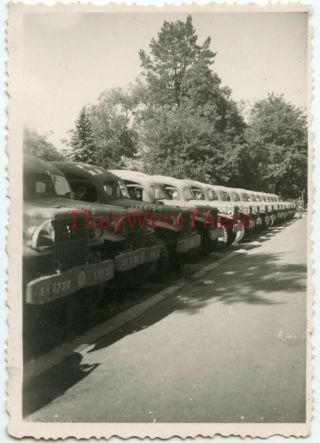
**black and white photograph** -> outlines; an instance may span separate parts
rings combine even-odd
[[[308,7],[299,4],[266,8],[191,6],[157,8],[83,5],[35,6],[18,4],[10,6],[8,39],[9,105],[9,140],[8,144],[11,208],[9,232],[9,391],[10,433],[17,437],[49,438],[128,437],[212,436],[216,434],[266,437],[274,434],[308,436],[311,417],[311,360],[310,353],[311,309],[309,215],[312,202],[309,123],[310,87],[309,76],[310,38]]]

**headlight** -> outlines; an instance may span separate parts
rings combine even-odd
[[[41,225],[34,231],[32,235],[31,246],[34,249],[38,249],[40,250],[48,248],[53,246],[55,238],[55,231],[53,226],[52,221],[47,221]]]

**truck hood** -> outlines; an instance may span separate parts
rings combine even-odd
[[[207,209],[207,210],[211,209],[215,209],[219,211],[223,212],[225,209],[231,207],[222,202],[216,201],[193,200],[184,201],[170,200],[164,200],[164,204],[170,206],[176,206],[178,202],[178,205],[186,209]]]
[[[58,209],[60,214],[67,211],[65,210],[78,210],[89,211],[97,215],[109,215],[114,214],[121,215],[125,214],[125,211],[117,206],[110,205],[97,203],[93,202],[85,202],[77,200],[74,200],[62,197],[52,197],[48,198],[40,198],[24,204],[24,207],[28,206],[28,207],[35,212],[39,210],[42,210],[47,213],[51,209],[55,214]]]
[[[163,214],[175,216],[181,213],[181,208],[175,204],[173,205],[165,203],[170,200],[162,200],[163,204],[161,203],[143,202],[136,200],[134,200],[127,198],[122,199],[112,200],[113,204],[122,208],[133,210],[134,213],[136,210],[143,211],[147,211],[151,217],[154,213],[159,215]]]

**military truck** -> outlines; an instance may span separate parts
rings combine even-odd
[[[65,177],[50,164],[34,158],[26,156],[24,163],[23,253],[24,302],[28,304],[44,304],[71,294],[83,288],[101,284],[112,279],[114,274],[114,267],[113,260],[109,258],[101,259],[94,249],[103,243],[102,232],[98,229],[85,229],[84,213],[72,213],[73,207],[70,198],[71,191]],[[76,222],[77,229],[72,228]]]
[[[166,197],[162,200],[165,205],[170,206],[176,206],[187,209],[192,213],[192,222],[193,228],[197,230],[201,237],[201,247],[204,254],[208,253],[220,245],[225,243],[226,239],[224,235],[224,227],[219,225],[219,212],[216,207],[198,199],[194,194],[190,186],[186,181],[162,175],[153,175],[152,178],[154,185],[162,185],[166,192]]]
[[[53,164],[26,155],[24,163],[24,273],[26,279],[26,303],[43,303],[70,294],[79,288],[106,282],[119,275],[121,280],[141,281],[152,273],[160,255],[160,247],[154,244],[152,229],[145,227],[141,229],[135,225],[130,230],[127,222],[126,211],[116,206],[108,206],[93,202],[87,203],[74,199],[74,195],[64,174]],[[106,219],[112,220],[107,228],[101,222]],[[66,280],[64,276],[65,270],[70,270]],[[93,260],[97,263],[89,265]],[[80,269],[72,269],[78,265]]]
[[[238,205],[240,215],[244,222],[243,224],[245,228],[245,236],[250,235],[260,229],[263,224],[263,220],[261,216],[260,210],[260,206],[256,200],[252,196],[250,191],[244,189],[236,188],[228,188],[230,197],[233,202]]]
[[[229,188],[224,186],[212,185],[206,185],[208,189],[208,197],[211,199],[218,200],[219,204],[219,211],[221,212],[223,220],[227,220],[227,226],[229,226],[229,231],[231,231],[231,225],[232,229],[231,240],[238,243],[244,238],[245,232],[245,226],[248,224],[247,215],[241,212],[238,202],[232,201],[231,196],[231,192]]]
[[[231,203],[230,198],[226,190],[212,185],[204,184],[198,181],[192,180],[184,180],[185,183],[190,186],[192,192],[196,200],[202,202],[211,207],[218,210],[218,226],[221,230],[221,234],[218,238],[218,247],[221,249],[231,244],[236,241],[240,241],[243,237],[242,232],[244,228],[239,217],[238,218],[237,208]]]
[[[158,261],[156,271],[157,275],[163,275],[167,272],[169,265],[179,266],[186,261],[189,252],[199,247],[200,238],[196,231],[192,230],[190,214],[179,209],[165,206],[161,199],[161,193],[166,192],[159,186],[153,188],[148,181],[148,176],[130,171],[113,171],[117,174],[99,167],[72,162],[55,162],[56,166],[65,174],[74,193],[80,200],[90,202],[98,202],[105,205],[113,205],[134,213],[133,218],[128,218],[129,224],[135,223],[143,229],[152,228],[155,234],[154,244],[160,247],[160,257]],[[130,235],[138,241],[141,234],[138,230],[131,233],[129,228]]]

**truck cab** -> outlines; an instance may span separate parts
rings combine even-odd
[[[235,241],[239,242],[243,237],[243,232],[244,228],[238,216],[237,209],[233,204],[225,187],[205,184],[197,181],[188,180],[184,182],[188,183],[197,200],[201,200],[210,206],[218,210],[218,222],[220,227],[223,231],[223,235],[221,237],[225,239],[225,244],[229,245]]]
[[[153,241],[160,249],[160,255],[157,267],[157,275],[165,274],[168,269],[170,263],[183,263],[188,252],[199,247],[200,239],[196,232],[191,231],[191,218],[178,208],[167,208],[161,201],[163,190],[158,186],[154,188],[149,184],[145,174],[138,173],[134,181],[133,174],[129,174],[131,180],[124,181],[120,170],[117,175],[100,167],[71,162],[60,162],[55,163],[65,174],[73,191],[77,194],[79,199],[86,200],[90,199],[103,205],[113,205],[126,211],[131,227],[129,235],[137,241],[146,230],[150,229],[154,232]],[[123,171],[125,175],[130,171]]]
[[[259,212],[260,206],[255,202],[250,194],[251,191],[239,188],[229,188],[229,192],[231,200],[238,206],[240,216],[244,221],[246,236],[256,231],[257,221],[260,222],[260,216]]]
[[[207,192],[208,198],[218,200],[219,204],[219,210],[222,215],[224,219],[229,219],[232,223],[233,237],[235,242],[240,242],[243,238],[245,234],[245,230],[246,220],[243,219],[243,216],[239,210],[239,206],[236,202],[232,201],[230,188],[224,186],[212,185],[206,185]]]
[[[201,246],[204,253],[207,253],[216,248],[226,247],[227,243],[224,226],[219,226],[219,212],[215,205],[210,202],[203,200],[203,191],[198,185],[198,191],[193,191],[189,180],[182,180],[171,177],[160,175],[154,175],[152,178],[154,184],[161,184],[164,188],[169,198],[163,200],[164,204],[172,206],[177,206],[188,209],[192,213],[193,219],[193,224],[195,228],[201,236]]]
[[[144,173],[130,170],[110,170],[125,183],[131,200],[141,202],[142,207],[150,213],[151,217],[158,217],[158,220],[154,220],[156,228],[156,233],[159,239],[167,250],[171,263],[180,262],[180,264],[185,262],[193,252],[199,248],[201,241],[199,234],[192,228],[192,218],[190,213],[186,210],[181,209],[179,206],[166,205],[166,201],[171,198],[164,186],[160,183],[155,183],[152,176]]]
[[[128,223],[126,211],[116,206],[108,205],[103,205],[90,199],[86,201],[79,200],[76,193],[72,190],[63,172],[55,164],[32,158],[26,159],[25,166],[25,191],[29,196],[29,201],[34,202],[35,197],[34,192],[38,193],[36,203],[46,207],[53,207],[67,213],[72,223],[72,231],[86,230],[90,243],[90,251],[103,261],[112,260],[115,280],[127,281],[129,285],[134,281],[138,283],[152,273],[160,255],[160,248],[152,242],[153,233],[151,229],[139,229],[140,237],[132,238]],[[83,225],[79,224],[79,220],[83,220]]]
[[[25,156],[24,165],[23,249],[23,261],[24,303],[29,304],[41,305],[69,295],[83,288],[102,284],[112,279],[114,274],[113,260],[107,257],[102,259],[95,249],[103,244],[102,231],[96,228],[86,229],[85,224],[85,215],[80,211],[73,211],[76,209],[71,198],[71,190],[66,179],[60,171],[51,164],[29,156]]]

